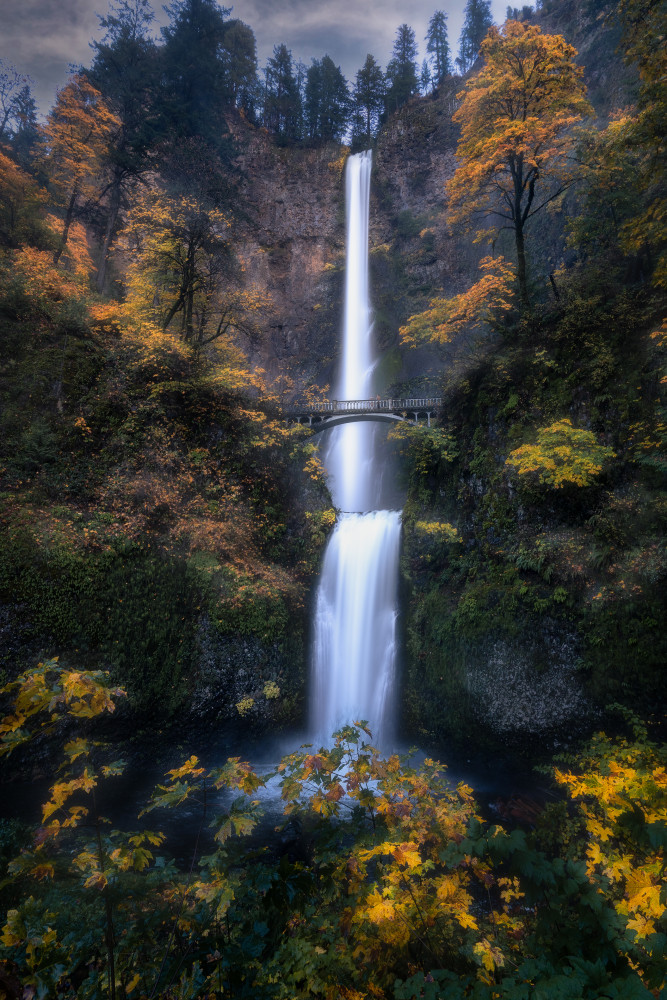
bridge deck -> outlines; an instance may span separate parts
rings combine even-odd
[[[426,397],[398,399],[384,399],[376,398],[356,400],[325,400],[307,405],[290,407],[283,410],[284,415],[288,422],[306,423],[316,431],[340,424],[357,420],[379,420],[388,422],[406,420],[417,423],[420,416],[425,417],[428,425],[433,414],[442,407],[442,399],[438,397]]]
[[[284,412],[286,416],[294,418],[318,414],[323,416],[331,414],[387,412],[393,413],[434,411],[442,406],[442,399],[438,397],[427,397],[403,399],[384,399],[376,398],[356,400],[326,400],[304,405],[285,408]]]

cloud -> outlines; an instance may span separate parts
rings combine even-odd
[[[0,55],[6,67],[13,64],[20,72],[29,74],[33,80],[33,90],[43,112],[52,104],[56,89],[65,84],[69,63],[80,64],[90,61],[89,42],[99,25],[95,11],[101,5],[98,0],[12,0],[0,0],[2,24],[2,37]]]
[[[352,79],[369,51],[385,66],[391,55],[396,28],[407,19],[404,0],[372,0],[340,0],[336,2],[320,3],[309,0],[246,0],[234,6],[234,14],[245,20],[255,28],[260,54],[264,59],[270,54],[273,44],[284,41],[292,51],[295,58],[310,59],[328,53],[336,63],[340,63],[345,74]],[[434,0],[413,3],[407,20],[415,30],[418,44],[423,50],[422,40]]]
[[[404,0],[236,0],[231,17],[238,17],[252,27],[257,37],[259,62],[263,66],[271,55],[274,45],[284,42],[295,57],[309,64],[311,59],[329,54],[351,82],[370,51],[383,67],[391,56],[396,28],[406,20],[415,30],[420,60],[425,54],[425,36],[429,18],[438,7],[447,10],[450,44],[456,49],[466,0],[413,0],[408,11]],[[100,38],[98,13],[107,13],[108,0],[0,0],[2,31],[0,38],[0,57],[5,64],[31,76],[34,82],[34,93],[44,114],[52,105],[56,89],[65,84],[69,64],[89,65],[92,55],[89,44],[93,37]],[[497,22],[503,20],[507,0],[493,0],[492,9]],[[154,0],[157,27],[167,23],[161,0]]]

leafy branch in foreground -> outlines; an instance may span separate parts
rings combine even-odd
[[[640,735],[627,742],[597,737],[585,756],[555,777],[571,793],[572,818],[544,833],[509,832],[480,820],[470,787],[451,784],[441,763],[378,753],[363,721],[335,732],[330,747],[306,746],[282,759],[274,772],[262,775],[236,757],[209,771],[192,755],[157,787],[146,810],[180,808],[200,814],[188,871],[152,853],[165,842],[162,834],[147,831],[131,834],[110,830],[94,805],[98,783],[122,771],[120,762],[97,763],[103,748],[83,734],[67,741],[63,763],[33,845],[12,862],[1,892],[13,894],[0,944],[0,954],[32,996],[55,998],[150,997],[209,999],[225,995],[256,1000],[402,998],[429,997],[433,1000],[525,1000],[533,996],[586,1000],[607,996],[649,1000],[664,986],[666,781],[664,754]],[[2,725],[6,737],[31,720],[70,708],[84,723],[110,708],[113,701],[102,677],[64,671],[52,661],[13,684],[18,706]],[[261,835],[262,797],[274,814],[280,798],[286,821],[266,845]]]

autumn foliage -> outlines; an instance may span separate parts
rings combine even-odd
[[[70,225],[80,208],[100,195],[100,173],[114,133],[120,126],[119,120],[110,110],[100,94],[83,74],[78,74],[60,91],[42,132],[42,154],[53,192],[64,209],[64,219],[59,244],[54,255],[54,262],[57,263],[67,243]]]
[[[418,766],[401,755],[381,756],[363,721],[342,728],[327,747],[306,746],[282,759],[272,774],[260,774],[238,757],[210,770],[194,754],[170,770],[153,792],[144,813],[183,808],[201,813],[201,826],[187,875],[165,858],[165,835],[158,831],[124,832],[97,813],[97,796],[105,784],[118,779],[125,767],[88,734],[69,732],[62,764],[32,843],[10,862],[7,882],[15,893],[1,932],[0,951],[27,990],[64,998],[76,969],[83,973],[77,997],[142,995],[209,999],[219,993],[277,1000],[312,997],[410,998],[424,994],[456,1000],[527,997],[526,990],[564,998],[583,997],[594,983],[624,997],[647,1000],[665,984],[661,956],[666,906],[664,881],[665,761],[639,728],[634,742],[595,739],[578,769],[556,771],[585,834],[573,853],[564,829],[561,856],[545,853],[538,840],[481,822],[470,787],[448,782],[443,766],[428,758]],[[51,660],[17,679],[14,711],[0,726],[4,754],[45,726],[53,728],[63,713],[82,723],[114,708],[122,692],[111,689],[104,674],[67,671]],[[282,830],[309,830],[308,857],[274,859],[250,840],[262,820],[261,798],[271,794],[284,815]],[[198,847],[204,824],[212,830],[207,854]],[[49,911],[66,900],[73,904],[67,915]],[[558,991],[560,982],[579,992]]]
[[[447,343],[460,332],[477,328],[484,322],[511,309],[515,270],[512,264],[499,257],[485,257],[480,263],[480,269],[484,272],[482,278],[473,285],[466,292],[451,298],[437,298],[430,301],[428,310],[410,317],[406,325],[401,327],[400,334],[404,343],[413,347],[418,341],[429,340],[441,343]]]
[[[513,467],[520,476],[535,475],[539,483],[557,489],[570,485],[582,487],[590,485],[602,471],[604,464],[614,457],[614,452],[610,447],[599,444],[591,431],[575,428],[569,419],[565,418],[549,426],[537,430],[537,444],[525,444],[511,452],[506,461],[507,465]]]
[[[489,218],[495,230],[505,226],[514,232],[517,256],[517,275],[522,302],[527,303],[527,276],[524,233],[526,224],[569,186],[575,174],[571,156],[575,140],[572,127],[593,110],[584,97],[583,70],[575,64],[576,50],[560,36],[543,34],[538,26],[510,20],[500,28],[493,26],[482,44],[483,69],[468,81],[454,119],[462,128],[457,154],[462,163],[447,186],[451,223]],[[481,228],[476,238],[487,239],[490,230]]]

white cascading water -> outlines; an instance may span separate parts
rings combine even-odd
[[[326,550],[316,604],[311,705],[311,730],[314,740],[329,743],[332,732],[344,724],[363,719],[369,721],[375,744],[390,744],[394,710],[393,702],[395,673],[398,563],[401,525],[399,511],[378,509],[382,471],[376,445],[377,423],[356,422],[333,429],[323,456],[335,504],[342,512]],[[372,376],[374,363],[371,339],[372,327],[368,288],[368,233],[371,151],[349,156],[346,169],[347,242],[343,359],[338,399],[368,399],[373,395]]]

